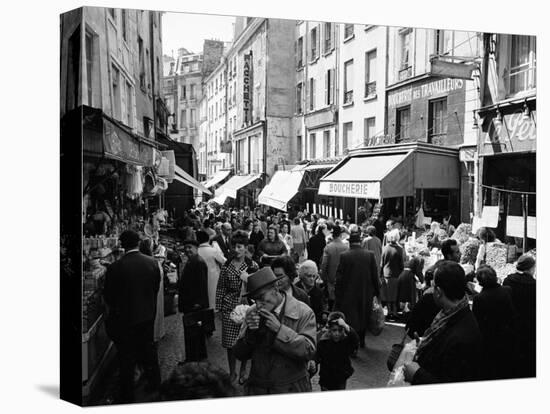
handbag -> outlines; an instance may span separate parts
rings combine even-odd
[[[214,314],[214,310],[210,308],[206,309],[203,309],[196,311],[185,313],[183,317],[183,322],[184,328],[197,326],[201,326],[205,333],[212,333],[215,329]]]
[[[402,339],[400,343],[393,344],[389,355],[387,361],[387,366],[390,372],[394,370],[393,369],[404,347],[405,341],[408,333],[406,329]]]

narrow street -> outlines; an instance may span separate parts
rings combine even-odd
[[[347,389],[363,389],[385,387],[389,377],[389,372],[386,366],[386,360],[392,345],[400,340],[404,328],[399,324],[386,324],[382,333],[377,337],[367,332],[366,348],[359,350],[357,357],[352,361],[355,372],[352,377],[348,380]],[[160,342],[158,351],[162,380],[166,380],[177,363],[185,359],[183,328],[180,314],[167,316],[165,320],[166,334]],[[227,370],[227,361],[225,349],[221,347],[221,322],[216,318],[216,330],[211,338],[207,339],[208,355],[209,361]],[[92,405],[112,404],[113,395],[116,389],[116,374],[107,376],[108,380],[104,387],[105,391],[99,399],[91,402]],[[151,395],[146,394],[140,386],[136,392],[136,402],[146,402],[151,400]],[[317,374],[312,380],[313,391],[321,391],[318,382],[319,378]],[[240,394],[244,392],[243,387],[238,386]],[[113,363],[113,370],[116,370],[116,359]]]

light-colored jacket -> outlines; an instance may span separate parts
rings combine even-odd
[[[307,386],[308,381],[307,363],[314,358],[316,350],[316,322],[314,314],[310,307],[290,296],[285,296],[285,303],[280,317],[281,327],[276,334],[265,327],[255,330],[249,330],[244,322],[238,339],[233,349],[235,356],[240,360],[252,360],[248,384],[250,393],[259,394],[286,392],[290,389],[308,391]],[[302,389],[305,382],[307,389]]]
[[[216,289],[220,273],[221,266],[225,263],[226,259],[219,249],[212,247],[209,243],[204,243],[199,246],[198,251],[199,256],[206,262],[208,270],[208,293],[209,307],[213,308],[215,307]]]
[[[341,253],[349,250],[349,246],[345,243],[339,238],[333,240],[325,247],[322,260],[321,265],[320,275],[322,280],[326,283],[333,285],[336,279],[336,274],[338,267]]]

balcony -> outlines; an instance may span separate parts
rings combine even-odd
[[[353,90],[349,91],[346,91],[344,94],[344,100],[343,104],[346,105],[352,104],[353,102]]]
[[[406,67],[405,67],[398,72],[398,81],[402,81],[407,79],[411,77],[412,75],[412,66],[408,66]]]
[[[365,99],[372,98],[376,97],[376,81],[372,81],[374,82],[369,82],[365,84]]]

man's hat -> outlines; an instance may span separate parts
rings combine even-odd
[[[274,283],[285,276],[284,275],[277,277],[274,273],[270,267],[265,267],[260,269],[248,277],[247,282],[247,292],[242,296],[248,297],[253,295],[261,289]]]

